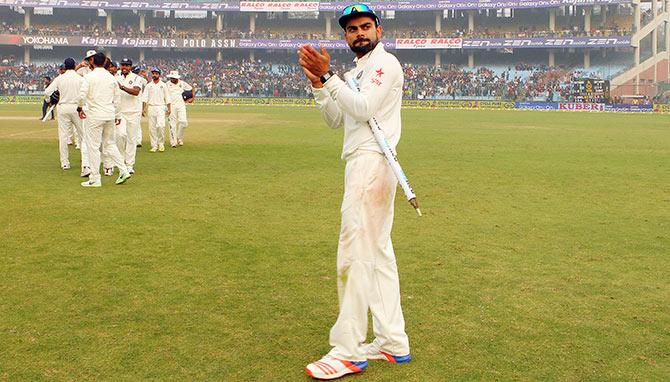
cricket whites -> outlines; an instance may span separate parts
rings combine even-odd
[[[391,167],[398,181],[408,200],[419,216],[423,216],[418,204],[417,198],[398,160],[397,155],[389,143],[381,127],[374,116],[367,122],[376,140],[376,141],[383,152],[387,161]],[[359,91],[359,89],[351,75],[345,73],[345,79],[350,88],[355,91]]]

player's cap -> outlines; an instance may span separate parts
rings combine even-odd
[[[97,52],[94,50],[88,50],[85,55],[84,59],[87,59],[93,57]]]
[[[160,69],[157,67],[152,67],[151,72],[153,72],[151,73],[156,72],[160,74],[162,73]]]
[[[116,61],[110,61],[110,66],[112,67],[119,68],[119,63]]]
[[[60,70],[65,69],[65,65],[64,64],[60,64],[59,67]]]
[[[65,69],[74,69],[76,66],[76,61],[71,57],[65,59],[63,65]]]
[[[132,60],[130,58],[124,57],[120,62],[121,65],[132,65]]]
[[[171,70],[167,76],[167,78],[179,79],[181,78],[178,71],[176,70]]]
[[[369,6],[364,4],[356,4],[345,7],[339,19],[339,23],[342,28],[345,29],[348,21],[351,17],[363,15],[368,15],[374,19],[377,25],[381,24],[380,23],[379,18]]]
[[[140,65],[136,65],[132,67],[132,72],[136,74],[140,72],[141,71],[141,67]]]

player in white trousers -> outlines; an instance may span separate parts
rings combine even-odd
[[[137,140],[141,130],[140,122],[141,118],[141,99],[140,94],[142,85],[138,76],[132,73],[132,60],[128,58],[123,58],[120,63],[121,67],[121,73],[116,77],[121,91],[121,101],[120,105],[122,121],[125,121],[127,134],[120,147],[126,164],[130,173],[134,174],[137,145]]]
[[[188,124],[185,102],[192,103],[195,95],[195,89],[189,84],[184,81],[182,81],[178,71],[174,70],[167,75],[169,81],[167,84],[172,110],[169,117],[170,139],[170,143],[172,147],[183,146],[184,131]],[[192,96],[185,101],[183,94],[186,92]]]
[[[171,114],[171,106],[167,86],[160,78],[161,72],[159,68],[155,67],[151,69],[152,77],[152,81],[147,84],[142,94],[143,100],[143,116],[147,115],[150,136],[151,146],[150,152],[154,153],[155,151],[163,152],[165,149],[164,145],[165,139],[165,118]]]
[[[127,124],[124,116],[120,114],[119,123],[115,124],[114,133],[115,141],[118,148],[123,157],[125,150],[125,143],[128,135],[127,130]],[[114,165],[113,165],[110,153],[103,147],[102,157],[104,173],[105,176],[113,176],[114,170]],[[107,58],[104,68],[118,81],[118,74],[119,64],[111,59]],[[117,109],[120,107],[120,103],[116,104]]]
[[[306,366],[306,373],[316,379],[335,379],[348,374],[361,372],[368,367],[368,360],[379,359],[401,364],[411,360],[409,344],[401,305],[398,271],[391,239],[397,181],[373,135],[367,122],[374,116],[380,124],[391,146],[395,148],[400,139],[403,72],[398,60],[386,51],[380,42],[382,31],[378,18],[367,5],[357,4],[345,8],[339,21],[348,44],[356,56],[356,67],[348,73],[356,80],[360,92],[350,89],[345,82],[330,70],[330,57],[323,47],[320,52],[307,44],[298,51],[300,65],[311,82],[315,99],[326,123],[333,128],[344,126],[344,139],[342,157],[346,162],[344,196],[341,208],[342,219],[337,258],[339,313],[337,320],[330,332],[331,351],[323,358]],[[372,314],[374,340],[366,345],[369,310]]]
[[[80,90],[83,78],[74,71],[76,63],[73,58],[67,58],[63,64],[65,72],[54,79],[45,91],[45,96],[50,97],[54,92],[59,91],[60,97],[57,106],[58,111],[57,116],[59,140],[59,148],[61,168],[64,170],[70,169],[69,151],[68,142],[72,131],[81,132],[81,121],[76,110],[78,102]],[[82,155],[81,162],[82,168],[89,167],[88,158],[88,153],[85,149],[80,151]]]
[[[116,80],[104,67],[106,56],[102,53],[96,53],[93,57],[93,63],[94,69],[88,74],[84,76],[80,91],[77,110],[81,119],[88,119],[85,131],[85,143],[88,147],[91,165],[91,173],[88,181],[80,183],[85,187],[101,187],[100,165],[102,151],[108,152],[114,164],[119,168],[120,175],[115,184],[121,184],[127,181],[131,176],[116,145],[114,134],[115,123],[119,123],[120,112],[117,106],[120,102],[120,90]],[[86,104],[86,112],[82,109]]]
[[[139,65],[135,65],[132,69],[132,73],[136,75],[138,79],[141,90],[140,96],[138,97],[137,101],[139,105],[140,113],[140,120],[141,122],[142,98],[141,93],[143,92],[144,88],[148,82],[145,76],[145,72]],[[142,147],[142,138],[143,132],[141,127],[141,123],[137,126],[139,126],[138,134],[136,143],[136,147]]]
[[[87,123],[87,119],[82,119],[79,126],[80,128],[77,133],[79,141],[82,158],[82,166],[81,177],[89,177],[91,170],[89,165],[90,161],[90,156],[88,151],[88,147],[85,143],[85,132]],[[83,77],[91,72],[93,67],[93,57],[97,52],[94,50],[88,50],[85,55],[84,59],[75,68],[76,73]],[[83,110],[86,113],[86,106],[84,103]],[[86,163],[84,165],[84,157]]]

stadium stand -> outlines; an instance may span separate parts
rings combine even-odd
[[[451,99],[568,100],[570,81],[586,76],[610,81],[624,93],[653,93],[655,89],[639,86],[649,81],[642,70],[645,62],[654,56],[657,66],[668,67],[668,59],[657,55],[667,44],[663,26],[656,27],[655,38],[637,36],[650,31],[650,24],[668,17],[667,3],[588,0],[584,6],[534,7],[522,6],[500,9],[448,9],[417,11],[392,10],[396,3],[381,11],[384,36],[405,66],[407,80],[406,99]],[[156,64],[181,70],[208,96],[224,95],[278,97],[300,97],[309,95],[292,53],[300,40],[342,42],[334,10],[314,12],[177,11],[168,9],[88,9],[82,6],[59,6],[36,8],[13,6],[11,0],[0,5],[0,44],[4,45],[0,63],[0,93],[5,94],[33,94],[39,92],[43,73],[55,74],[54,65],[67,56],[79,57],[85,49],[96,48],[116,57],[129,56],[147,66]],[[342,46],[330,49],[340,66],[350,65],[351,56]],[[457,40],[457,46],[444,47],[430,44],[439,39]],[[667,81],[670,70],[658,70],[655,81]],[[132,45],[133,40],[153,39],[154,45]],[[58,37],[65,37],[63,43],[56,41]],[[123,39],[132,40],[127,46]]]

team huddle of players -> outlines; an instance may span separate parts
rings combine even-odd
[[[147,116],[151,145],[150,152],[165,152],[166,116],[169,122],[169,143],[174,148],[184,145],[184,131],[188,124],[185,104],[194,102],[195,88],[181,80],[178,70],[169,71],[168,83],[161,81],[161,70],[156,67],[150,69],[151,76],[147,77],[146,71],[139,66],[133,66],[132,59],[124,58],[118,63],[112,61],[101,52],[90,50],[79,64],[72,58],[67,58],[61,66],[60,73],[45,90],[45,97],[51,105],[56,105],[61,169],[66,170],[70,169],[68,144],[74,143],[81,153],[81,177],[88,177],[88,181],[82,182],[83,187],[101,187],[100,166],[102,162],[104,176],[113,176],[115,166],[120,174],[116,184],[122,184],[135,173],[136,149],[142,146],[141,117]]]

